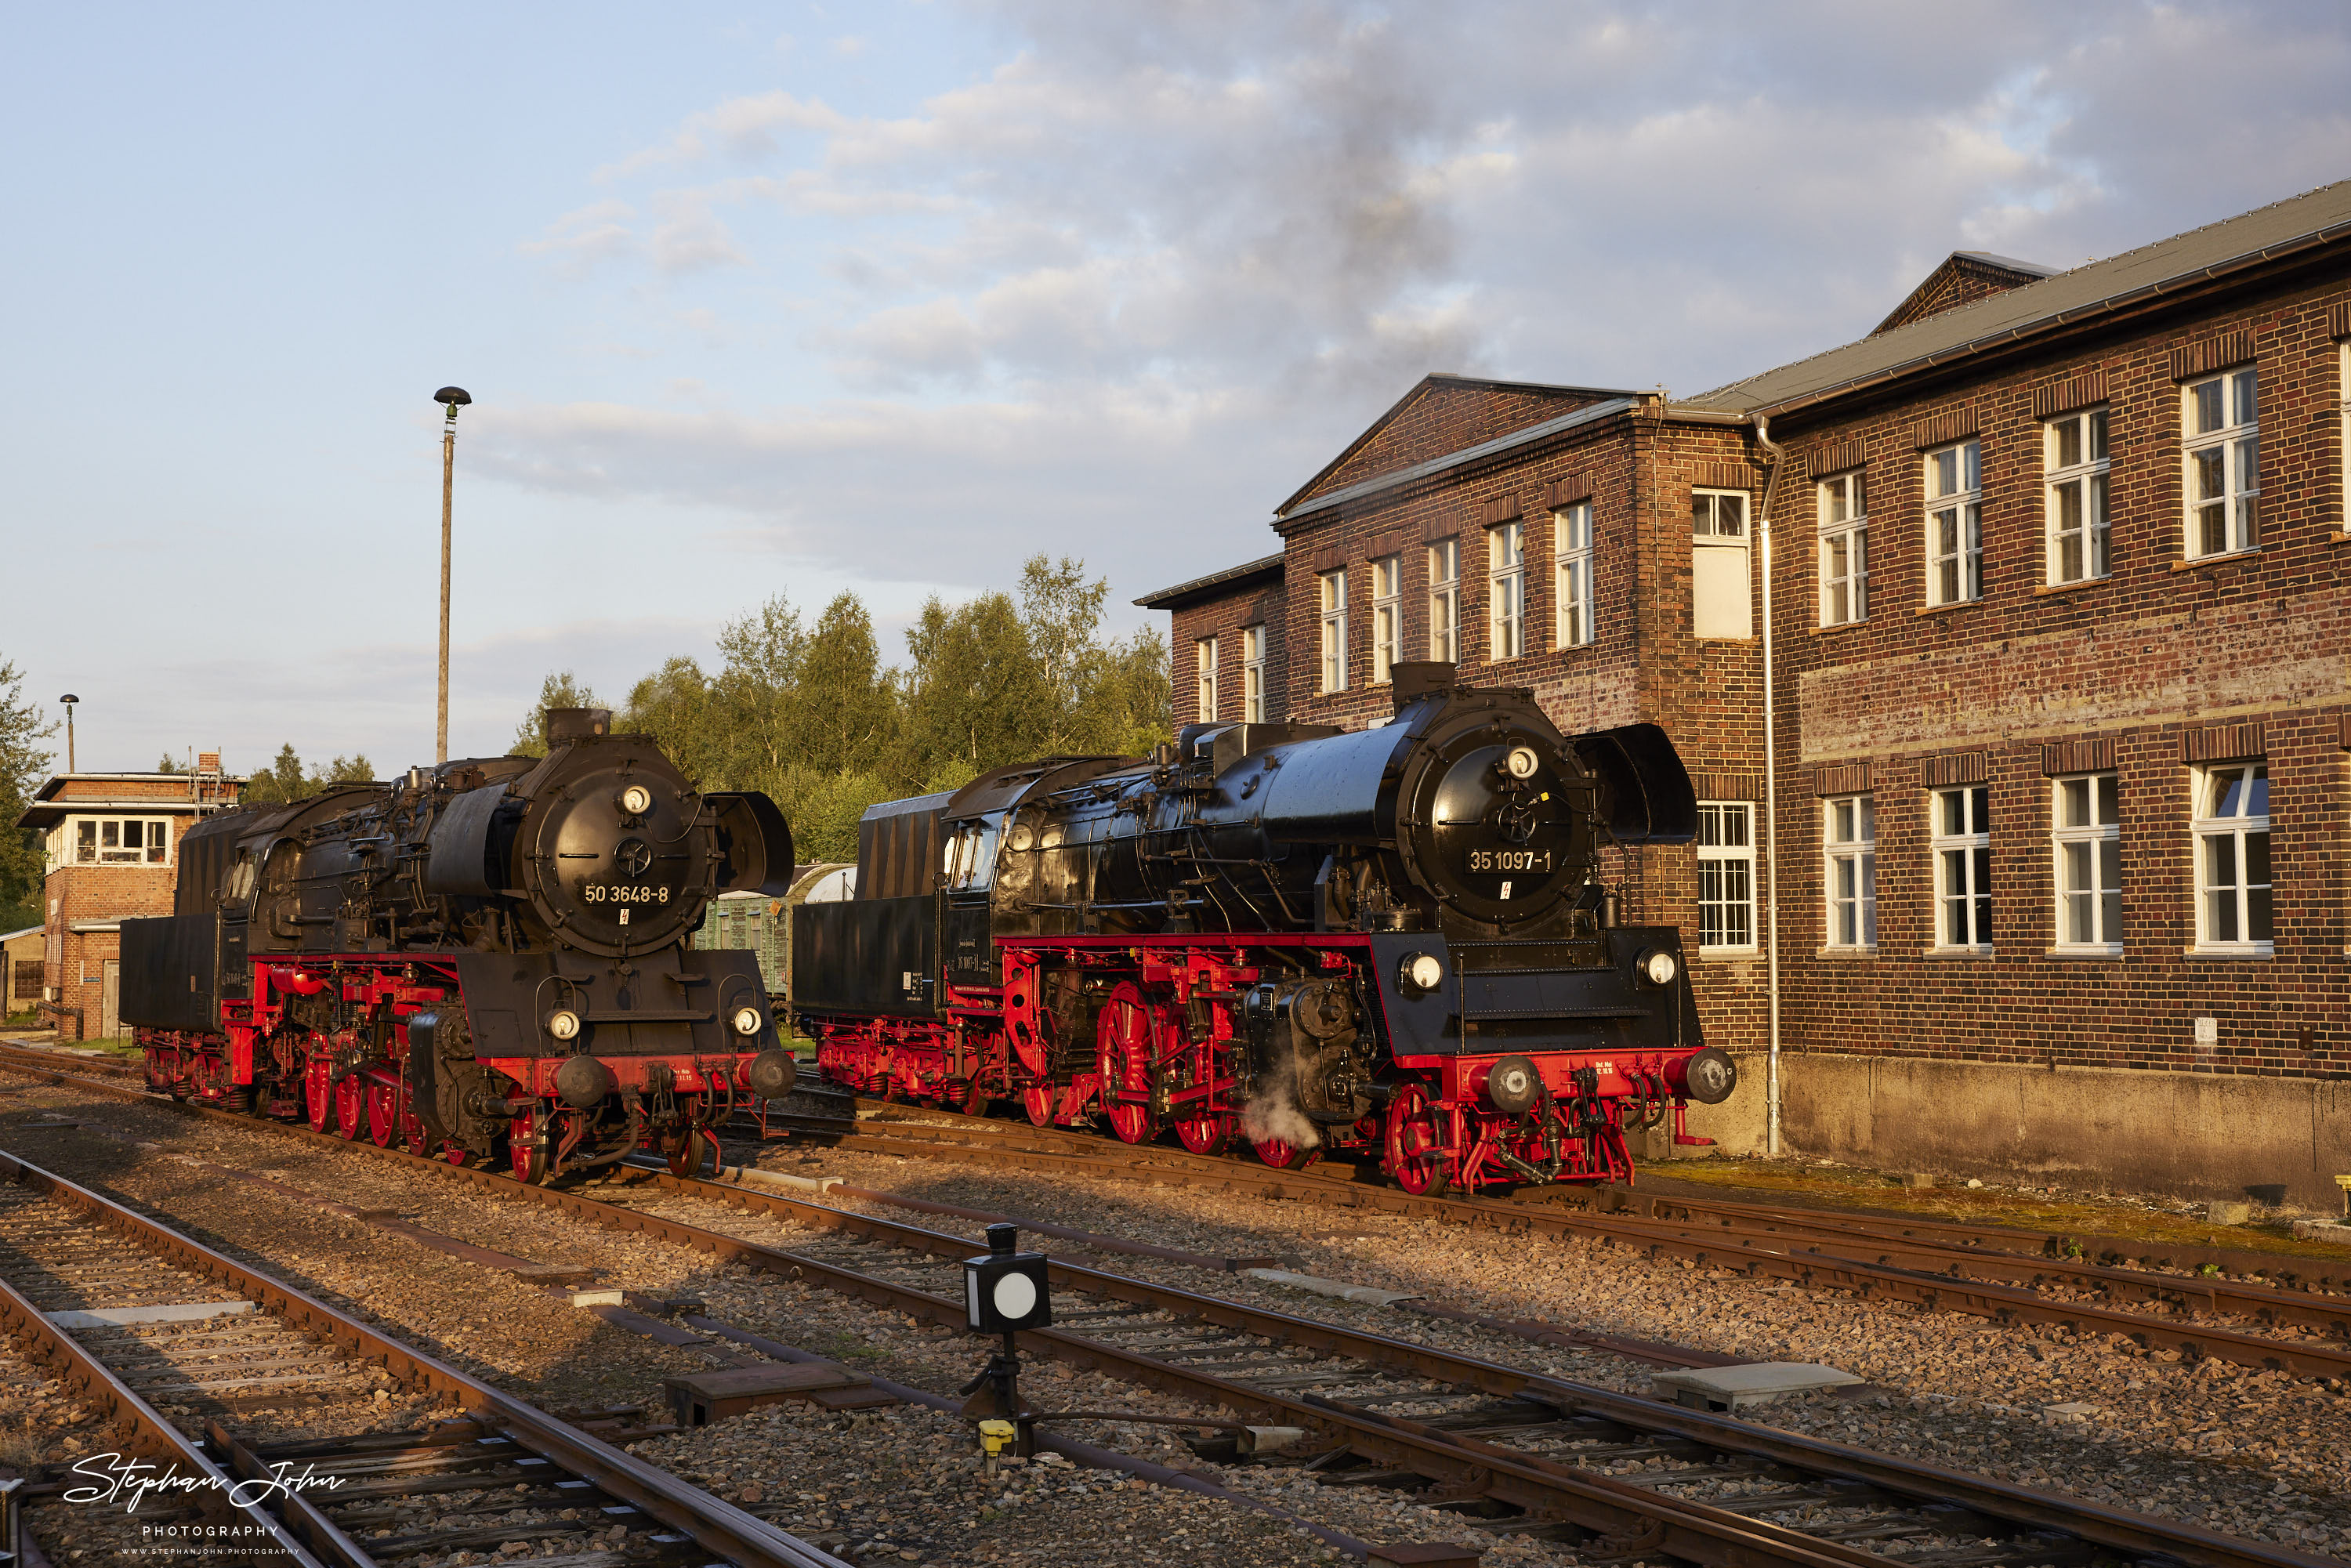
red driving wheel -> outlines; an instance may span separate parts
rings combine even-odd
[[[1450,1156],[1443,1145],[1442,1114],[1421,1084],[1409,1082],[1398,1091],[1389,1108],[1384,1126],[1385,1167],[1403,1190],[1416,1195],[1437,1196],[1447,1190],[1451,1181]]]
[[[334,1118],[335,1100],[330,1080],[331,1064],[323,1053],[311,1055],[305,1068],[303,1077],[305,1108],[308,1125],[315,1132],[327,1133]]]
[[[1150,1104],[1158,1028],[1155,1013],[1131,981],[1116,985],[1100,1013],[1097,1030],[1098,1064],[1102,1082],[1102,1104],[1113,1131],[1122,1141],[1134,1145],[1150,1141],[1159,1128]]]
[[[380,1147],[390,1147],[398,1137],[402,1095],[393,1086],[370,1082],[366,1088],[369,1131],[371,1141]]]
[[[336,1134],[346,1139],[356,1139],[365,1128],[367,1120],[367,1084],[359,1074],[350,1074],[335,1083],[332,1091]]]
[[[1055,1125],[1058,1092],[1050,1082],[1029,1083],[1020,1093],[1023,1108],[1033,1124],[1041,1127]]]
[[[1318,1156],[1318,1150],[1300,1146],[1286,1140],[1276,1138],[1262,1138],[1251,1140],[1253,1150],[1262,1162],[1271,1167],[1285,1170],[1299,1170],[1312,1163]]]

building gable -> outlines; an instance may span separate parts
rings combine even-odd
[[[1284,515],[1319,496],[1477,445],[1621,393],[1608,390],[1486,380],[1431,372],[1276,510]]]
[[[1953,252],[1939,265],[1869,335],[1875,337],[1982,298],[2056,275],[2054,269],[1986,253]]]

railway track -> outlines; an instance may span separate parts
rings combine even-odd
[[[1056,1327],[1022,1335],[1026,1350],[1311,1434],[1317,1473],[1332,1485],[1395,1487],[1477,1517],[1481,1529],[1575,1540],[1586,1556],[1665,1554],[1698,1563],[1883,1564],[1887,1555],[1936,1568],[2013,1568],[2120,1560],[2212,1568],[2313,1568],[2325,1559],[1693,1410],[1121,1274],[1055,1261]],[[353,1145],[411,1167],[836,1291],[925,1322],[962,1324],[960,1260],[978,1244],[963,1238],[815,1203],[631,1167],[588,1190],[521,1186],[507,1177]],[[689,1201],[719,1203],[778,1229],[766,1240],[703,1227],[674,1210]],[[719,1319],[690,1313],[679,1321],[692,1333],[768,1352],[784,1350]],[[676,1327],[606,1306],[600,1313],[678,1342]],[[782,1232],[787,1226],[825,1232],[815,1246]]]
[[[2187,1249],[2197,1273],[2116,1266],[2128,1245],[2118,1239],[2052,1237],[2023,1231],[1648,1196],[1631,1189],[1544,1189],[1540,1197],[1471,1199],[1412,1196],[1348,1168],[1293,1171],[979,1118],[913,1113],[898,1105],[859,1100],[854,1118],[800,1115],[769,1120],[852,1150],[919,1158],[979,1160],[1033,1172],[1188,1185],[1491,1228],[1598,1241],[1817,1289],[1834,1289],[2008,1322],[2064,1325],[2087,1333],[2121,1334],[2143,1345],[2315,1377],[2351,1377],[2351,1264],[2241,1249]],[[2248,1319],[2268,1332],[2242,1333],[2211,1321],[2222,1315]],[[2184,1249],[2160,1245],[2167,1260]]]
[[[26,1501],[123,1513],[120,1521],[85,1512],[77,1530],[94,1539],[135,1522],[251,1558],[313,1568],[362,1568],[521,1541],[597,1535],[611,1565],[726,1562],[743,1568],[844,1568],[835,1557],[619,1449],[635,1435],[617,1417],[581,1427],[553,1417],[219,1252],[13,1155],[0,1154],[0,1326],[57,1371],[79,1400],[109,1416],[125,1445],[119,1454],[83,1456],[62,1476],[28,1488]],[[267,1423],[238,1419],[239,1411],[301,1409],[315,1399],[364,1407],[392,1386],[429,1391],[470,1412],[465,1418],[417,1430],[376,1429],[317,1440],[271,1440]],[[134,1511],[144,1481],[168,1474],[185,1480]]]

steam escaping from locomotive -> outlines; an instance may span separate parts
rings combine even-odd
[[[1368,1155],[1413,1192],[1530,1182],[1631,1180],[1628,1129],[1683,1127],[1687,1103],[1719,1102],[1736,1082],[1729,1059],[1706,1048],[1676,930],[1624,924],[1621,897],[1598,876],[1602,846],[1689,841],[1697,828],[1691,781],[1664,731],[1646,724],[1566,737],[1523,690],[1457,690],[1449,665],[1398,664],[1394,721],[1364,731],[1295,724],[1193,724],[1150,758],[1057,758],[994,770],[961,789],[873,807],[861,822],[857,896],[793,911],[793,1017],[817,1040],[820,1073],[858,1090],[968,1107],[1009,1099],[1040,1124],[1101,1120],[1131,1143],[1171,1133],[1194,1151],[1221,1150],[1238,1135],[1275,1164],[1294,1165],[1316,1151]]]

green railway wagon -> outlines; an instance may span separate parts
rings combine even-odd
[[[790,909],[802,903],[845,899],[852,894],[857,873],[854,864],[820,862],[796,867],[789,890],[781,898],[755,893],[726,894],[712,901],[703,923],[693,932],[692,946],[698,949],[748,950],[756,955],[772,1009],[782,1017],[791,980]]]

